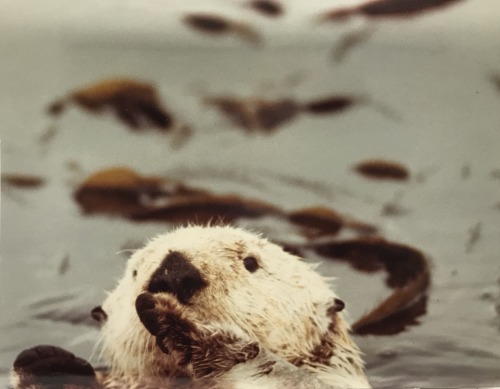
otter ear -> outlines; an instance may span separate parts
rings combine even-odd
[[[335,313],[340,312],[345,308],[345,303],[341,300],[337,298],[334,298],[332,306],[329,307],[327,311],[328,314],[330,315],[334,315]]]
[[[103,310],[101,306],[97,306],[91,310],[91,315],[93,319],[100,323],[102,323],[106,321],[107,319],[107,315],[105,311]]]

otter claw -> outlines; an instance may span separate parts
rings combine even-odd
[[[149,332],[154,336],[155,336],[161,331],[162,327],[160,321],[160,316],[156,308],[156,301],[153,295],[147,293],[143,293],[138,296],[135,303],[136,310],[140,319],[142,323]]]
[[[244,347],[242,351],[245,354],[246,358],[241,362],[245,362],[246,360],[250,360],[254,359],[259,355],[260,351],[260,347],[258,343],[257,342],[253,342]]]

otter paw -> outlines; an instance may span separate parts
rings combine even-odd
[[[206,337],[204,342],[197,343],[192,349],[192,364],[194,373],[196,378],[215,378],[229,371],[236,365],[256,358],[260,352],[260,345],[256,342],[252,342],[242,339],[228,331],[220,330]]]
[[[136,310],[141,321],[145,327],[152,335],[156,337],[156,343],[163,352],[168,353],[175,351],[181,355],[179,362],[180,365],[185,365],[191,361],[191,346],[194,338],[198,338],[197,330],[194,325],[183,317],[175,306],[167,301],[158,299],[153,295],[149,293],[143,293],[136,298]]]
[[[19,354],[14,362],[13,369],[19,383],[19,387],[28,387],[31,385],[39,385],[39,387],[51,387],[55,385],[71,384],[79,388],[92,388],[96,387],[96,381],[94,369],[88,362],[61,348],[53,346],[44,345],[40,345],[23,351]]]
[[[260,351],[258,343],[243,339],[228,328],[221,326],[198,326],[186,319],[175,305],[167,300],[159,298],[149,293],[143,293],[136,298],[136,309],[142,323],[151,334],[156,337],[156,343],[163,352],[167,353],[174,352],[179,355],[179,365],[185,365],[191,363],[196,378],[206,378],[218,376],[228,371],[235,365],[256,358]]]

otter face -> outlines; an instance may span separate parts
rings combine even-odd
[[[107,318],[103,326],[104,353],[109,357],[112,367],[126,374],[179,374],[179,368],[168,354],[164,354],[156,347],[154,339],[142,325],[135,310],[135,302],[138,296],[145,292],[157,294],[175,304],[188,319],[200,325],[219,323],[236,327],[269,349],[290,361],[298,362],[304,355],[304,350],[313,350],[321,341],[323,335],[331,329],[332,315],[338,325],[345,325],[339,312],[343,307],[323,278],[314,271],[312,266],[285,252],[282,248],[246,231],[230,227],[185,227],[155,238],[130,258],[124,276],[102,305]]]

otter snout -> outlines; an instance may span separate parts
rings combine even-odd
[[[151,293],[168,293],[176,296],[179,301],[184,304],[188,304],[193,295],[204,288],[208,285],[197,268],[191,264],[185,256],[179,252],[170,252],[164,259],[161,264],[151,277],[146,289]]]

